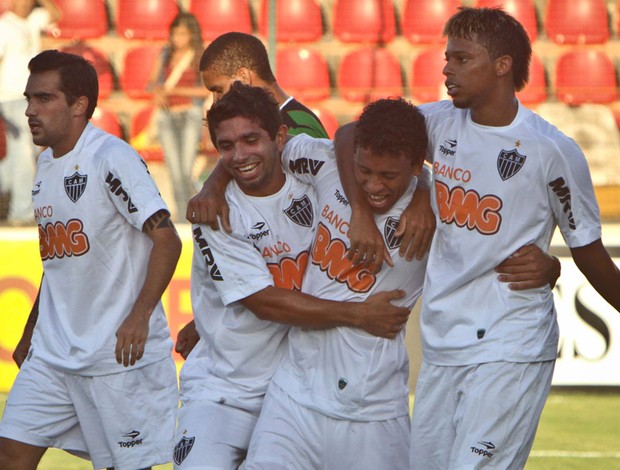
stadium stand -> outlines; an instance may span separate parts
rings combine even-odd
[[[123,130],[117,115],[114,111],[101,107],[97,107],[95,110],[91,119],[92,124],[120,138],[124,138]]]
[[[445,77],[441,71],[445,65],[444,52],[444,47],[433,47],[425,50],[418,55],[412,60],[410,69],[409,78],[410,92],[414,101],[418,104],[442,99],[445,95],[445,89],[444,85]]]
[[[108,99],[115,87],[115,80],[112,67],[105,53],[83,42],[78,42],[67,46],[63,46],[60,50],[64,52],[76,54],[81,56],[93,63],[99,78],[99,99],[102,100]]]
[[[323,24],[321,7],[317,0],[277,0],[276,5],[276,38],[278,42],[314,42],[319,40],[323,35]],[[269,0],[262,0],[261,5],[259,32],[264,37],[268,37]]]
[[[330,97],[330,76],[327,62],[317,50],[309,48],[302,48],[291,46],[277,50],[275,74],[281,87],[302,102],[308,101],[313,102],[320,101]]]
[[[610,36],[607,9],[605,0],[548,0],[545,18],[545,28],[548,37],[557,44],[598,44],[607,42]]]
[[[322,123],[330,138],[333,138],[335,133],[340,125],[339,121],[336,117],[331,111],[324,107],[313,107],[312,110],[316,115]]]
[[[443,42],[442,33],[443,27],[446,21],[457,9],[461,4],[460,0],[406,0],[404,6],[401,19],[402,34],[411,44],[429,44]]]
[[[54,0],[56,4],[62,13],[62,18],[49,30],[49,34],[56,38],[71,39],[89,39],[101,37],[107,33],[108,29],[108,17],[104,0]]]
[[[117,34],[127,39],[150,39],[163,40],[168,37],[169,25],[178,12],[179,8],[175,0],[117,0],[117,25],[116,23]]]
[[[336,0],[332,11],[333,27],[333,33],[336,38],[343,42],[372,43],[387,43],[393,40],[396,34],[396,23],[394,6],[391,0]]]
[[[389,49],[369,46],[356,49],[346,54],[341,60],[338,70],[337,82],[340,95],[347,101],[365,103],[382,97],[403,95],[403,79],[400,64],[397,58],[391,53]]]
[[[152,121],[153,114],[155,107],[147,104],[132,116],[130,127],[129,141],[146,162],[164,162],[164,153],[157,139],[155,127]]]
[[[567,104],[576,105],[586,103],[594,103],[605,104],[610,103],[618,99],[618,87],[614,65],[609,56],[603,51],[587,48],[581,49],[571,49],[560,56],[556,62],[555,75],[555,85],[556,95],[559,100]]]
[[[545,68],[540,58],[534,53],[532,56],[532,60],[530,66],[530,73],[529,80],[524,89],[517,93],[517,96],[522,103],[526,105],[536,105],[545,102],[547,99],[547,81]]]
[[[153,95],[146,90],[150,74],[154,64],[161,50],[159,45],[154,44],[150,45],[137,46],[132,48],[127,51],[124,57],[122,70],[120,76],[120,81],[121,87],[125,94],[132,99],[150,99]]]
[[[250,34],[253,32],[251,10],[247,0],[191,0],[189,11],[195,15],[201,25],[204,41],[211,41],[220,35],[227,32],[234,31]]]

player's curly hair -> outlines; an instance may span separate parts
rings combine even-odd
[[[402,153],[411,159],[413,165],[422,164],[425,158],[428,144],[428,137],[424,117],[417,107],[400,97],[375,100],[366,106],[356,124],[354,134],[354,147],[367,149],[378,155],[397,155]]]
[[[202,55],[199,66],[201,72],[211,68],[224,75],[231,77],[235,75],[240,68],[244,67],[255,72],[260,79],[269,84],[274,84],[276,80],[269,63],[268,53],[261,40],[252,35],[239,32],[230,32],[221,35],[211,42]]]
[[[88,98],[88,104],[85,115],[87,119],[90,119],[97,105],[99,88],[97,72],[93,64],[82,57],[77,55],[56,50],[45,50],[40,53],[31,59],[28,65],[29,70],[31,74],[41,73],[51,71],[58,71],[60,78],[60,83],[59,87],[60,91],[64,93],[67,104],[72,105],[79,97],[84,96]]]
[[[245,117],[255,122],[268,133],[271,138],[275,140],[278,130],[283,123],[278,104],[274,96],[265,89],[260,87],[253,87],[236,80],[231,86],[229,92],[223,95],[221,99],[214,103],[207,113],[207,122],[211,139],[217,149],[217,142],[216,129],[222,121],[238,117]]]
[[[479,8],[461,7],[447,22],[443,31],[443,35],[452,38],[473,40],[487,49],[492,59],[505,55],[512,57],[512,71],[514,86],[517,91],[521,90],[529,79],[529,68],[532,52],[530,39],[522,24],[500,8]]]

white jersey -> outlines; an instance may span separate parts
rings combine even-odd
[[[54,368],[82,375],[104,375],[128,370],[115,361],[116,332],[131,310],[145,280],[152,241],[142,231],[143,223],[156,212],[167,208],[142,159],[128,144],[88,123],[73,150],[59,158],[54,158],[49,147],[39,157],[32,195],[39,235],[44,274],[40,291],[39,314],[32,340],[31,354]],[[168,357],[173,346],[163,308],[159,301],[152,314],[143,358],[133,367],[141,367]]]
[[[373,336],[360,329],[339,327],[325,330],[305,330],[292,327],[289,336],[289,350],[274,377],[274,381],[301,405],[335,418],[365,421],[384,420],[406,415],[408,411],[408,357],[404,340],[404,330],[393,340]],[[319,220],[308,268],[304,280],[303,291],[320,298],[339,301],[363,301],[372,293],[402,288],[407,296],[393,303],[411,308],[421,294],[426,260],[408,262],[397,254],[401,240],[394,235],[401,213],[411,199],[417,179],[413,179],[407,191],[388,213],[375,216],[375,220],[383,235],[395,265],[392,269],[386,265],[376,275],[351,263],[346,257],[349,247],[348,232],[351,210],[340,182],[332,142],[325,139],[313,139],[300,134],[286,144],[283,154],[283,165],[298,178],[314,185],[318,198]]]
[[[497,361],[526,362],[553,360],[557,357],[558,328],[551,289],[547,287],[515,292],[498,280],[495,267],[523,245],[534,243],[547,252],[556,224],[570,248],[584,246],[600,238],[601,232],[598,209],[585,157],[574,142],[533,112],[520,105],[514,121],[506,127],[487,127],[472,122],[469,110],[456,109],[450,101],[421,105],[429,130],[429,150],[434,172],[433,200],[438,219],[426,277],[421,322],[424,360],[432,364],[453,366]]]
[[[301,291],[303,273],[306,268],[316,220],[316,202],[312,188],[288,176],[284,185],[276,194],[264,197],[253,197],[243,193],[235,181],[230,182],[225,193],[230,209],[230,220],[233,233],[229,234],[222,230],[214,231],[205,225],[193,225],[194,251],[191,279],[191,295],[195,321],[201,340],[189,356],[181,372],[182,400],[208,399],[255,412],[260,410],[267,386],[285,349],[289,326],[259,319],[252,311],[245,308],[239,301],[270,286]]]

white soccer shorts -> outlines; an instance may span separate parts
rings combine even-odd
[[[111,375],[90,377],[73,375],[55,370],[36,360],[25,361],[19,372],[8,397],[0,428],[0,436],[37,446],[60,448],[92,460],[94,468],[114,467],[118,470],[131,470],[170,462],[172,458],[174,431],[178,406],[178,392],[175,367],[172,357],[146,366]]]
[[[282,390],[272,382],[269,386],[260,416],[253,434],[244,470],[281,470],[322,468],[368,470],[401,470],[408,467],[408,457],[410,426],[408,415],[384,421],[352,421],[332,418],[299,405]]]
[[[202,470],[213,469],[224,470],[229,469],[236,470],[245,458],[251,436],[257,420],[257,415],[248,411],[211,401],[203,400],[184,403],[179,411],[178,418],[177,432],[173,457],[174,468],[180,470]]]
[[[499,362],[453,367],[422,364],[415,393],[412,424],[411,455],[411,469],[416,470],[445,470],[490,468],[499,469],[520,469],[524,467],[531,449],[542,410],[550,390],[555,361],[520,363]]]

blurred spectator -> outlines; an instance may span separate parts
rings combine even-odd
[[[187,203],[194,193],[192,174],[195,159],[202,133],[203,101],[209,93],[201,83],[198,65],[203,48],[202,36],[199,23],[193,14],[184,12],[178,14],[171,23],[168,42],[163,48],[160,56],[153,69],[149,86],[154,95],[154,100],[158,109],[153,115],[152,123],[157,127],[157,135],[162,146],[166,165],[169,173],[174,196],[175,215],[178,221],[184,216]]]
[[[31,195],[36,153],[37,151],[33,144],[25,113],[27,104],[23,95],[28,77],[28,61],[41,50],[41,31],[50,24],[60,19],[61,13],[52,0],[39,0],[37,7],[34,0],[11,0],[7,11],[0,16],[0,113],[5,121],[6,133],[6,157],[0,165],[0,191],[10,193],[10,203],[8,211],[8,220],[11,225],[34,224]]]

